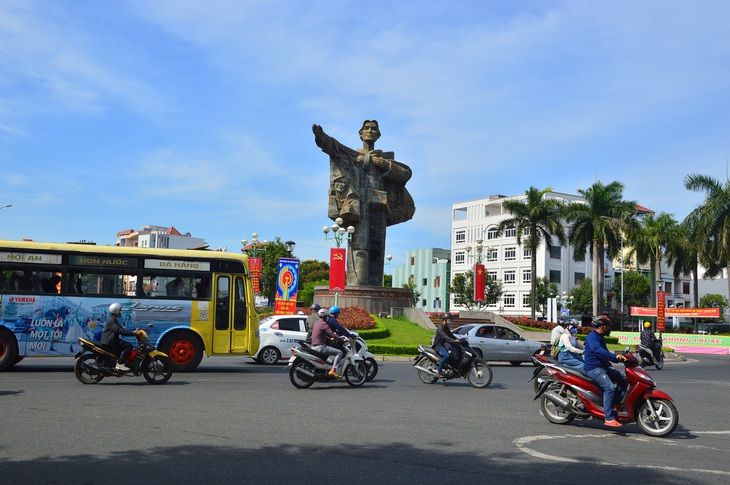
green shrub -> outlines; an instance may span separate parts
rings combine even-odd
[[[358,333],[364,340],[369,341],[387,338],[391,336],[390,330],[384,325],[380,322],[376,321],[376,324],[374,328],[366,330],[358,330]]]
[[[417,345],[397,344],[382,344],[377,342],[368,342],[368,349],[372,354],[377,355],[402,356],[414,356],[418,355]]]

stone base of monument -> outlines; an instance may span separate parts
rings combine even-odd
[[[408,289],[404,288],[370,287],[354,286],[347,287],[344,292],[338,292],[337,295],[326,286],[314,287],[314,302],[319,304],[323,307],[328,308],[335,304],[336,299],[338,305],[342,308],[357,306],[365,309],[369,313],[377,315],[383,313],[391,314],[391,308],[396,307],[405,308],[409,308],[413,306],[412,295],[412,291]]]

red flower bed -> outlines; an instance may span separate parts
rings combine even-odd
[[[351,307],[342,308],[338,322],[344,327],[350,330],[365,330],[375,328],[376,324],[375,320],[370,315],[366,310],[360,307],[355,306]],[[311,310],[308,308],[301,310],[307,315],[311,314]]]

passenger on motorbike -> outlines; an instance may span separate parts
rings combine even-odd
[[[576,339],[575,335],[578,331],[577,324],[570,322],[564,332],[560,337],[558,344],[560,351],[558,355],[558,361],[563,365],[583,372],[584,364],[583,356],[584,352],[584,347],[582,343]]]
[[[603,404],[605,416],[604,425],[612,427],[619,427],[623,426],[615,419],[614,403],[620,403],[628,386],[628,382],[623,374],[611,366],[611,362],[617,362],[627,360],[624,355],[611,353],[607,348],[604,337],[610,336],[612,321],[606,315],[601,315],[592,319],[592,325],[596,329],[587,335],[585,344],[584,365],[585,372],[603,389]],[[617,385],[618,393],[614,389],[614,381]]]
[[[327,309],[320,309],[318,313],[320,318],[314,324],[312,335],[312,348],[321,353],[334,356],[333,366],[329,373],[330,376],[337,378],[342,377],[335,371],[343,355],[343,352],[334,346],[334,343],[339,340],[338,336],[331,330],[326,321],[329,313]]]
[[[306,322],[307,328],[307,335],[305,341],[311,344],[311,338],[314,324],[319,318],[318,312],[321,308],[319,304],[315,303],[310,306],[311,314],[307,318]]]
[[[352,340],[353,337],[347,329],[341,325],[338,321],[339,316],[341,312],[340,307],[336,305],[329,308],[329,316],[326,320],[331,330],[338,335]]]
[[[651,322],[647,321],[644,324],[644,328],[641,333],[641,344],[651,350],[655,360],[659,360],[660,356],[661,347],[659,343],[659,340],[651,329]]]
[[[120,336],[134,336],[138,334],[139,330],[128,330],[119,324],[118,319],[121,315],[122,304],[118,303],[112,303],[108,309],[110,315],[105,324],[101,337],[101,343],[114,352],[120,352],[115,369],[119,371],[126,372],[130,370],[125,363],[128,356],[133,348],[132,344],[121,339]]]
[[[459,343],[461,341],[456,338],[449,328],[448,325],[453,322],[453,317],[450,312],[443,315],[443,322],[437,329],[435,338],[432,347],[439,352],[442,358],[439,363],[439,365],[435,377],[440,378],[443,369],[449,357],[449,351],[453,344]]]

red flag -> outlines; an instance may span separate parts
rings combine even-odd
[[[665,324],[666,296],[666,292],[657,291],[657,331],[666,331]]]
[[[255,294],[261,294],[260,284],[260,280],[262,273],[262,259],[257,257],[250,257],[249,261],[253,290]]]
[[[329,289],[332,291],[345,291],[346,266],[346,249],[342,248],[331,248],[330,253],[330,268]]]
[[[476,264],[474,271],[474,302],[485,302],[485,270],[484,265],[480,264]]]

